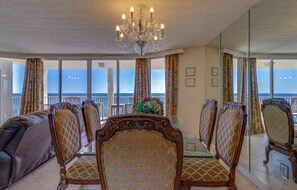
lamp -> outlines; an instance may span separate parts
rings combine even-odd
[[[146,7],[144,5],[140,5],[138,15],[135,15],[134,11],[134,7],[130,7],[130,15],[128,19],[125,14],[122,14],[122,24],[116,26],[116,36],[117,34],[116,40],[119,46],[123,48],[128,47],[130,42],[132,43],[136,52],[141,56],[150,51],[159,51],[160,45],[164,43],[165,38],[165,34],[164,32],[165,28],[164,24],[159,24],[159,22],[156,18],[155,20],[154,9],[152,6],[150,9],[149,14],[149,18],[144,19],[143,11]]]

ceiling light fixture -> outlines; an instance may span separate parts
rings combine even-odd
[[[119,46],[124,49],[128,47],[132,43],[136,52],[141,56],[145,55],[145,53],[153,51],[160,51],[160,45],[164,44],[165,39],[165,35],[164,31],[165,29],[164,24],[159,23],[158,19],[155,19],[154,10],[153,6],[150,9],[148,19],[144,19],[143,11],[146,7],[143,5],[139,5],[139,10],[138,14],[134,15],[134,9],[132,6],[130,9],[130,15],[128,19],[124,13],[122,16],[122,24],[116,26],[116,32],[117,36],[116,40]]]

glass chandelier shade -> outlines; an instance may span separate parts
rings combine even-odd
[[[159,47],[164,43],[165,39],[165,35],[164,31],[165,29],[164,24],[160,24],[158,20],[154,18],[154,11],[153,6],[150,10],[149,15],[147,19],[144,18],[143,11],[144,6],[140,7],[137,15],[134,14],[134,9],[132,6],[130,9],[130,14],[128,20],[125,14],[122,15],[122,24],[116,26],[116,33],[117,35],[116,40],[118,44],[121,48],[126,48],[132,43],[136,52],[141,56],[145,55],[145,53],[152,51],[160,51]]]

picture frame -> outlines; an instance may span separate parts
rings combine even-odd
[[[212,67],[211,70],[211,76],[218,76],[219,72],[219,71],[218,67]]]
[[[218,87],[219,86],[219,82],[218,78],[212,78],[211,85],[213,87]]]
[[[185,86],[188,87],[195,87],[195,78],[189,78],[185,79]]]
[[[195,76],[196,75],[196,71],[195,67],[189,67],[187,68],[186,69],[186,76]]]

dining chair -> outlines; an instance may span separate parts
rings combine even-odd
[[[95,104],[93,100],[85,100],[84,102],[83,100],[82,107],[83,119],[85,124],[87,137],[89,143],[93,141],[95,138],[95,131],[101,128],[100,115],[98,107],[96,103]]]
[[[225,186],[232,190],[237,189],[235,182],[235,172],[239,159],[243,141],[246,123],[246,119],[245,106],[239,103],[231,102],[225,104],[219,113],[216,128],[216,142],[215,146],[216,152],[215,158],[184,158],[183,168],[182,175],[182,189],[191,189],[192,186],[213,187],[220,187]],[[225,163],[230,168],[229,172],[219,161],[220,160]]]
[[[50,106],[49,121],[51,134],[57,160],[60,166],[60,181],[58,185],[57,190],[65,190],[69,184],[100,184],[99,177],[97,167],[96,158],[89,156],[76,157],[76,153],[80,150],[80,131],[78,114],[79,110],[76,106],[73,106],[69,103],[64,102],[55,104]]]
[[[164,115],[164,110],[163,103],[159,98],[153,97],[147,97],[143,99],[142,103],[151,102],[149,101],[154,101],[154,103],[158,106],[160,115],[164,116],[162,115]]]
[[[98,168],[102,190],[136,189],[157,190],[178,190],[180,187],[183,156],[183,140],[181,131],[172,127],[168,118],[162,116],[142,114],[128,114],[109,117],[104,127],[96,132],[96,148]]]
[[[261,107],[264,120],[264,124],[266,129],[266,133],[268,137],[268,143],[265,149],[266,160],[263,161],[266,165],[269,161],[269,154],[271,150],[274,150],[289,157],[292,166],[292,170],[293,178],[294,182],[297,183],[297,143],[294,143],[294,128],[293,117],[290,105],[285,99],[279,99],[272,98],[264,100]]]
[[[217,101],[214,99],[210,99],[206,100],[202,107],[200,116],[199,135],[199,140],[203,142],[207,147],[208,150],[210,150],[210,146],[212,142],[213,133],[215,125],[216,118],[217,112]]]

